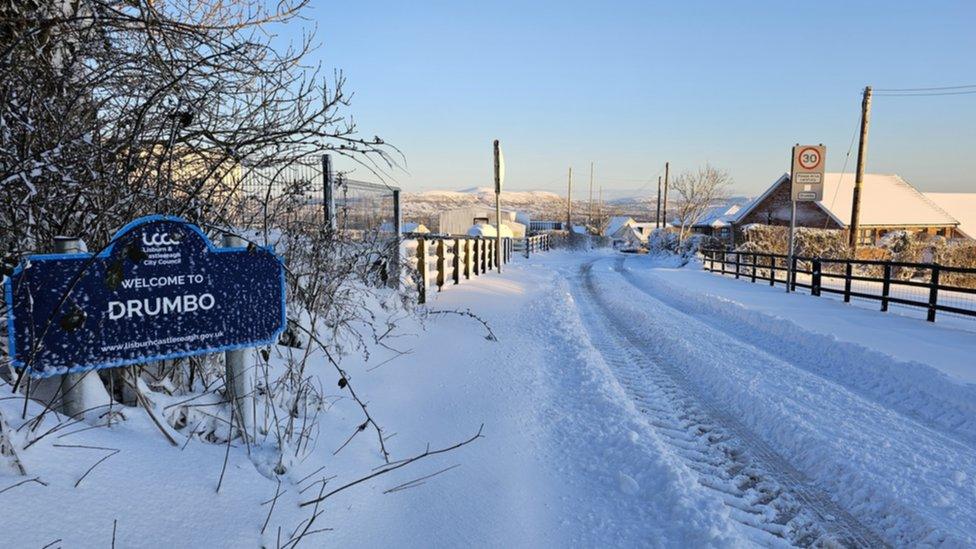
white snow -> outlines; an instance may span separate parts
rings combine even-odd
[[[393,350],[372,344],[369,358],[350,358],[343,365],[387,436],[395,460],[468,438],[484,424],[483,438],[457,450],[368,481],[328,499],[314,528],[332,528],[303,540],[303,546],[516,546],[784,546],[788,541],[747,523],[766,520],[737,508],[709,484],[722,484],[686,457],[704,451],[698,439],[682,433],[684,448],[634,399],[619,367],[628,354],[606,354],[608,325],[596,312],[604,305],[641,339],[620,352],[637,353],[690,379],[702,410],[717,410],[776,454],[883,540],[893,545],[976,544],[976,338],[973,332],[725,278],[647,256],[553,252],[515,259],[501,276],[494,272],[429,295],[429,310],[469,309],[489,322],[499,341],[489,341],[477,320],[452,314],[397,319]],[[311,512],[298,506],[318,492],[321,478],[330,489],[373,471],[382,461],[374,436],[364,433],[333,455],[361,419],[359,408],[336,386],[335,373],[322,362],[315,375],[333,404],[321,418],[317,446],[281,478],[282,495],[261,535],[277,485],[265,448],[233,444],[220,494],[214,492],[227,446],[192,439],[181,449],[168,445],[140,408],[123,408],[125,419],[111,428],[85,429],[85,423],[53,433],[20,454],[32,481],[0,493],[0,503],[12,524],[1,545],[41,547],[59,538],[64,547],[110,546],[114,520],[118,547],[277,546],[280,526],[283,543]],[[6,432],[22,438],[21,399],[1,398],[0,409]],[[25,479],[13,470],[0,466],[0,491]],[[119,450],[75,485],[88,468],[113,449]],[[591,264],[591,288],[580,274],[583,264]],[[435,475],[410,488],[391,490],[426,475]],[[767,481],[786,489],[791,485],[774,475]]]

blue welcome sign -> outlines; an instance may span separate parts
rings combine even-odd
[[[14,366],[40,377],[148,362],[276,343],[286,324],[284,265],[269,247],[216,248],[198,227],[176,217],[151,216],[138,219],[121,229],[106,248],[96,255],[86,253],[33,256],[19,266],[5,283],[8,318],[9,347]]]

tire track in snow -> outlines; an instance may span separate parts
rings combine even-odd
[[[602,298],[593,281],[592,261],[581,267],[582,288],[592,321],[593,343],[613,368],[621,384],[658,432],[698,475],[700,483],[730,508],[733,519],[757,531],[756,541],[765,545],[776,545],[777,539],[798,546],[841,544],[847,546],[884,546],[882,540],[805,479],[799,472],[737,421],[713,407],[697,393],[681,371],[654,360],[646,351],[647,341],[635,328],[633,319],[621,318]]]
[[[625,266],[625,258],[618,258],[616,268],[635,289],[675,309],[744,344],[770,354],[785,362],[803,369],[832,383],[837,383],[867,399],[920,423],[947,438],[946,444],[959,444],[976,451],[976,403],[972,389],[949,380],[940,372],[927,364],[900,362],[890,356],[855,343],[839,341],[830,336],[807,331],[790,321],[757,311],[750,311],[738,303],[728,303],[709,294],[694,294],[645,271],[642,276]]]

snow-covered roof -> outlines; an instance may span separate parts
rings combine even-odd
[[[737,218],[738,212],[742,209],[743,205],[740,201],[728,202],[714,206],[705,212],[701,218],[694,226],[697,227],[708,227],[719,228],[728,226]]]
[[[614,216],[609,219],[604,234],[606,236],[613,236],[619,231],[621,227],[634,223],[634,219],[628,216]]]
[[[898,175],[888,174],[864,174],[861,197],[860,226],[956,226],[958,222]],[[850,223],[851,210],[853,198],[854,173],[825,173],[823,200],[815,204],[844,228]],[[742,219],[776,189],[780,184],[788,184],[789,176],[784,174],[765,192],[737,214],[736,220]]]
[[[474,225],[468,230],[467,235],[472,236],[493,237],[497,236],[497,232],[493,224],[478,223]],[[502,223],[501,228],[501,237],[513,237],[513,233],[508,224]]]
[[[959,222],[958,229],[965,234],[968,238],[976,239],[976,193],[959,193],[925,192],[925,197],[929,199]]]

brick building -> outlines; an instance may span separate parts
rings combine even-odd
[[[862,186],[859,240],[860,244],[874,244],[887,233],[898,230],[951,237],[956,236],[960,222],[953,217],[899,176],[883,174],[865,174]],[[823,201],[797,203],[797,226],[824,229],[847,230],[850,220],[853,197],[854,174],[825,173]],[[734,222],[736,228],[751,224],[790,225],[790,177],[785,173],[763,193],[740,212]]]

